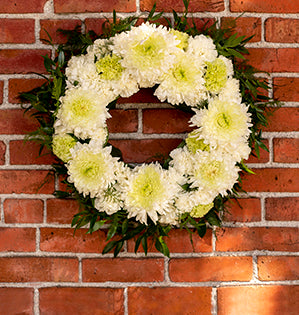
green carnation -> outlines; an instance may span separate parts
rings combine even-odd
[[[115,55],[109,56],[111,55],[108,55],[98,60],[96,63],[97,72],[100,74],[101,79],[108,80],[119,80],[123,71],[123,68],[120,63],[121,58]]]
[[[203,217],[206,213],[208,213],[211,208],[213,207],[213,203],[212,203],[204,205],[200,204],[194,207],[193,208],[190,214],[192,217],[199,218]]]
[[[219,58],[212,62],[207,62],[207,67],[205,77],[205,85],[208,91],[215,93],[218,93],[225,85],[227,81],[227,68],[224,61]]]
[[[71,149],[75,146],[76,142],[76,140],[71,136],[67,134],[62,134],[64,135],[55,135],[54,134],[52,143],[53,153],[64,162],[68,162],[70,160],[71,156],[70,149]]]
[[[190,152],[194,154],[199,150],[204,151],[210,151],[209,145],[205,144],[203,139],[198,139],[197,137],[197,133],[199,133],[195,130],[188,134],[188,136],[185,141],[186,141],[187,147]]]

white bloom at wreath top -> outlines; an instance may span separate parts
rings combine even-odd
[[[158,220],[160,215],[164,215],[172,211],[172,207],[175,195],[177,194],[179,187],[176,182],[169,181],[169,173],[161,168],[161,166],[157,164],[152,164],[148,165],[143,165],[134,169],[132,176],[128,180],[127,188],[124,191],[124,204],[125,208],[128,212],[128,217],[136,217],[136,220],[147,225],[147,217],[148,215],[155,224]]]
[[[97,141],[92,141],[88,144],[83,144],[79,143],[71,150],[72,158],[68,163],[67,167],[69,176],[68,181],[74,184],[77,190],[85,196],[89,194],[91,198],[103,193],[110,185],[114,184],[117,178],[115,172],[117,161],[117,159],[111,156],[111,146],[103,148]]]
[[[98,135],[98,128],[106,128],[106,119],[111,117],[106,107],[107,103],[95,90],[87,90],[80,88],[74,88],[66,91],[66,95],[61,98],[61,106],[58,111],[57,116],[58,119],[55,123],[54,127],[64,126],[60,130],[61,132],[72,133],[79,138],[84,139],[91,138]]]
[[[189,37],[189,41],[188,45],[187,52],[194,55],[198,57],[201,59],[203,63],[210,62],[214,61],[217,57],[218,53],[212,39],[203,35],[198,35],[194,37]]]
[[[117,35],[113,39],[113,52],[122,58],[121,63],[124,68],[127,68],[130,73],[137,81],[141,87],[151,87],[159,82],[162,75],[167,72],[172,65],[175,59],[174,54],[180,50],[177,45],[181,42],[163,26],[158,27],[153,24],[145,23],[138,27],[133,27],[131,31],[127,32],[123,32]]]
[[[176,58],[174,64],[162,78],[162,81],[154,93],[162,102],[166,100],[173,105],[178,105],[185,102],[189,106],[196,106],[201,101],[207,97],[207,94],[203,77],[204,69],[198,57],[182,52],[176,54]]]

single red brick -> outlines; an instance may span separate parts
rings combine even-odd
[[[109,132],[112,133],[136,132],[138,127],[138,111],[136,110],[110,110],[109,112],[112,116],[112,118],[107,120],[107,124]]]
[[[42,288],[38,291],[40,292],[39,309],[41,314],[53,315],[84,314],[113,314],[117,315],[124,314],[124,309],[123,302],[124,304],[123,289],[105,288],[86,288],[82,287],[78,288],[74,287],[54,287],[50,288]]]
[[[225,215],[224,219],[225,221],[242,222],[251,222],[260,221],[261,219],[261,204],[260,199],[254,198],[246,198],[244,199],[238,199],[237,201],[233,200],[231,202],[227,202],[226,204],[228,208],[224,215]]]
[[[298,297],[299,291],[299,286],[285,285],[274,285],[262,286],[257,285],[253,286],[244,286],[226,287],[218,288],[218,315],[237,315],[241,314],[252,315],[272,315],[277,314],[298,315],[299,301]]]
[[[279,138],[273,140],[273,142],[274,162],[285,163],[298,163],[299,161],[299,139],[285,138]]]
[[[230,8],[232,12],[253,12],[286,13],[297,13],[299,10],[299,6],[298,2],[294,2],[293,0],[267,0],[263,1],[255,0],[246,1],[242,0],[230,0]]]
[[[77,19],[71,20],[60,20],[48,19],[46,20],[41,20],[40,23],[40,38],[42,41],[45,40],[50,40],[48,34],[50,35],[52,44],[56,44],[65,43],[67,39],[68,38],[64,35],[58,32],[59,29],[68,30],[74,30],[77,25],[81,26],[81,21]],[[43,42],[47,43],[46,41]]]
[[[25,252],[30,252],[35,251],[36,245],[36,230],[32,228],[0,228],[0,251],[4,252],[9,251],[20,252],[24,251]]]
[[[107,19],[99,18],[88,18],[84,21],[85,23],[85,27],[87,32],[89,31],[93,31],[97,34],[102,34],[103,32],[103,24],[106,20]]]
[[[281,251],[299,251],[298,232],[298,228],[274,227],[269,228],[267,227],[249,227],[251,228],[245,227],[243,228],[228,228],[222,229],[217,233],[216,250],[219,251],[247,251],[258,250]]]
[[[39,49],[35,50],[31,49],[2,49],[0,52],[0,64],[1,72],[5,74],[9,74],[20,73],[24,74],[36,72],[39,73],[45,73],[46,71],[44,67],[43,57],[41,56],[50,55],[50,50]]]
[[[184,1],[166,0],[140,0],[140,7],[141,11],[150,11],[155,3],[157,4],[156,11],[172,12],[173,9],[177,12],[184,12],[185,8],[183,2]],[[224,0],[196,0],[191,2],[190,0],[188,10],[190,12],[200,12],[204,11],[213,12],[219,12],[224,10]]]
[[[80,1],[72,0],[64,1],[66,0],[54,0],[54,7],[55,13],[73,13],[96,12],[110,12],[114,10],[117,12],[132,12],[136,11],[136,2],[132,0],[122,0],[102,1],[84,0]]]
[[[283,197],[279,198],[267,198],[265,202],[266,218],[266,220],[283,221],[299,221],[299,197]]]
[[[299,83],[299,78],[291,77],[277,77],[273,79],[273,88],[274,98],[275,98],[281,101],[291,101],[298,102],[299,100],[299,93],[298,89]]]
[[[271,115],[269,118],[269,126],[263,128],[265,132],[266,131],[282,131],[286,132],[291,131],[299,131],[299,123],[298,125],[299,117],[299,108],[285,107],[280,107],[282,108],[275,109],[270,111]]]
[[[21,103],[21,100],[18,98],[20,93],[28,92],[35,88],[40,87],[47,80],[41,79],[10,79],[9,82],[9,92],[8,99],[10,103]]]
[[[130,287],[128,290],[128,308],[129,314],[149,315],[154,314],[164,315],[169,314],[175,315],[188,314],[195,314],[206,315],[211,314],[211,288],[207,287],[154,287],[150,288],[142,287]]]
[[[169,266],[169,273],[171,281],[182,282],[194,282],[217,281],[250,281],[252,278],[252,257],[202,257],[200,258],[193,258],[171,259]]]
[[[193,129],[189,125],[189,121],[192,115],[183,111],[174,109],[144,109],[143,112],[143,133],[147,134],[158,133],[182,133],[189,132]]]
[[[1,110],[0,111],[0,134],[26,134],[31,131],[35,130],[38,128],[38,124],[36,120],[32,117],[30,115],[32,112],[24,114],[24,110],[15,109],[11,109],[3,110],[5,109]]]
[[[33,306],[34,298],[34,293],[32,288],[10,288],[4,287],[0,289],[0,314],[18,314],[29,315],[34,314]]]
[[[39,153],[40,145],[34,142],[25,142],[22,140],[17,140],[15,141],[10,141],[10,164],[15,165],[42,164],[52,164],[57,162],[54,155],[50,151],[45,148]]]
[[[221,20],[221,26],[224,28],[233,28],[233,31],[237,33],[239,37],[240,36],[244,36],[248,37],[254,35],[254,37],[248,42],[257,42],[261,40],[261,20],[260,18],[250,17],[241,17],[237,18],[229,17],[223,17]]]
[[[4,82],[2,81],[0,81],[0,104],[4,103],[3,102],[3,94]]]
[[[22,193],[33,194],[41,193],[39,194],[52,194],[54,191],[54,180],[53,176],[48,171],[32,170],[0,170],[0,181],[1,193],[6,194],[10,194],[14,193],[18,194]]]
[[[4,142],[0,141],[0,165],[3,165],[5,162],[5,160],[6,146]]]
[[[267,281],[274,280],[297,280],[299,277],[299,271],[298,267],[299,263],[299,256],[263,256],[258,258],[258,262],[257,260],[258,265],[259,279]]]
[[[47,202],[47,222],[52,223],[70,224],[74,215],[79,212],[79,205],[77,200],[67,199],[48,199]]]
[[[260,157],[258,158],[256,153],[254,149],[252,152],[252,153],[246,161],[245,159],[245,163],[265,163],[269,161],[269,152],[261,148],[260,149],[259,154],[260,152]],[[269,141],[267,140],[262,140],[262,141],[266,146],[269,150]]]
[[[0,13],[33,13],[37,12],[38,13],[42,13],[44,8],[44,6],[47,1],[48,0],[13,0],[15,1],[0,0]]]
[[[6,199],[3,204],[4,212],[4,218],[6,223],[39,223],[43,222],[43,201],[36,199]]]
[[[3,43],[34,43],[35,41],[35,21],[32,19],[1,19],[0,32],[0,42]]]
[[[154,91],[154,89],[152,88],[149,88],[145,89],[141,89],[136,93],[130,97],[126,98],[119,98],[117,102],[117,103],[121,104],[136,103],[161,103],[156,96],[153,95]]]
[[[85,229],[79,229],[74,233],[74,229],[68,228],[41,228],[40,248],[42,251],[57,252],[78,252],[97,253],[101,252],[106,244],[106,233],[102,230],[95,232],[91,235],[90,234],[86,234],[87,230]]]
[[[252,169],[255,175],[250,174],[246,174],[242,176],[243,180],[243,189],[248,192],[250,191],[279,192],[299,192],[299,184],[298,180],[299,176],[299,169],[294,168],[290,169],[286,168],[268,168],[266,169]]]
[[[169,249],[170,253],[183,253],[198,252],[196,253],[203,252],[212,252],[212,234],[211,230],[207,230],[206,234],[203,238],[199,237],[197,233],[192,234],[193,246],[190,240],[190,237],[187,230],[174,229],[168,233],[169,236],[164,238],[165,241]],[[153,240],[149,238],[148,247],[148,252],[158,252],[155,247]],[[133,253],[135,246],[135,242],[132,240],[128,240],[128,251]],[[143,252],[142,246],[140,246],[138,252]]]
[[[103,282],[107,281],[126,282],[143,282],[164,281],[164,259],[156,259],[152,258],[142,259],[120,258],[116,258],[108,259],[83,259],[82,263],[83,281],[86,282]]]
[[[270,72],[299,72],[299,64],[297,61],[297,57],[299,52],[298,48],[249,48],[248,50],[250,54],[248,58],[251,65],[261,71]]]
[[[274,18],[268,18],[265,22],[265,37],[266,41],[272,42],[293,43],[297,43],[299,40],[299,31],[298,33],[299,25],[299,20],[294,19]]]
[[[123,156],[123,160],[128,163],[129,162],[141,163],[145,162],[158,161],[162,161],[166,159],[171,151],[177,147],[182,141],[181,139],[145,139],[143,140],[108,140],[112,145],[121,150]]]
[[[14,257],[12,258],[0,258],[0,282],[51,282],[53,281],[58,282],[78,282],[78,276],[79,264],[77,259],[44,257]]]

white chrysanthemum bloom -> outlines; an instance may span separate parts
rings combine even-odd
[[[229,154],[225,155],[215,151],[208,152],[204,151],[199,151],[192,155],[193,161],[193,170],[189,173],[190,177],[191,188],[198,188],[198,190],[206,193],[210,195],[210,197],[214,199],[219,193],[222,195],[226,195],[227,191],[232,189],[233,185],[237,182],[239,169],[235,164],[235,160]],[[206,204],[212,202],[210,201],[208,202],[199,202],[202,204]]]
[[[116,182],[117,178],[115,172],[117,161],[117,159],[111,156],[111,147],[102,148],[100,144],[96,141],[92,141],[88,144],[83,144],[79,143],[71,150],[72,158],[67,165],[69,177],[68,178],[69,182],[74,183],[77,190],[85,196],[89,194],[91,198],[102,194],[108,187]]]
[[[98,211],[102,212],[106,212],[108,215],[112,215],[112,214],[117,212],[122,209],[123,205],[123,201],[121,199],[121,193],[118,188],[117,183],[112,186],[110,186],[104,191],[96,198],[95,199],[95,207]]]
[[[159,215],[163,215],[172,210],[173,200],[179,188],[178,184],[170,181],[169,174],[167,171],[162,169],[160,165],[156,164],[151,164],[149,165],[143,165],[134,169],[134,171],[128,180],[127,187],[124,191],[124,200],[125,208],[128,212],[128,217],[136,217],[136,220],[144,224],[147,224],[147,217],[148,215],[155,224],[158,221]]]
[[[63,133],[65,134],[56,134],[53,136],[52,145],[52,149],[54,154],[64,162],[68,162],[70,160],[71,156],[70,150],[75,146],[77,142],[73,137],[68,134]]]
[[[139,89],[137,82],[121,64],[121,58],[113,54],[111,55],[107,55],[100,59],[96,62],[96,66],[99,77],[106,89],[112,90],[115,95],[119,95],[122,97],[128,97],[136,93]]]
[[[176,172],[178,172],[182,176],[180,181],[178,182],[182,185],[186,183],[186,178],[182,177],[187,174],[191,171],[193,166],[191,157],[192,153],[188,150],[187,146],[182,147],[184,148],[177,148],[170,152],[170,157],[173,159],[169,162],[170,166],[174,168]]]
[[[223,61],[226,67],[227,76],[230,77],[232,77],[234,73],[233,64],[231,60],[221,55],[218,55],[220,56],[216,59],[219,59]]]
[[[123,67],[128,69],[130,73],[137,81],[140,87],[151,87],[157,83],[160,83],[160,79],[163,74],[167,72],[172,65],[175,59],[174,53],[180,50],[177,46],[179,42],[174,35],[167,31],[165,27],[161,26],[157,27],[156,25],[147,22],[138,27],[133,27],[131,31],[127,32],[123,32],[115,36],[113,40],[114,44],[113,48],[113,52],[117,55],[123,58],[121,61]]]
[[[242,99],[242,98],[239,87],[239,82],[237,79],[233,78],[229,78],[226,82],[225,86],[223,88],[218,95],[218,99],[221,101],[230,102],[241,103]]]
[[[154,93],[162,102],[166,100],[173,105],[178,105],[185,102],[188,106],[195,106],[207,96],[206,89],[204,85],[205,82],[203,78],[203,68],[197,57],[193,56],[182,51],[176,55],[176,59],[173,65],[162,78],[162,81]]]
[[[249,136],[250,132],[249,127],[251,126],[250,119],[250,113],[248,113],[248,109],[245,105],[232,102],[226,102],[215,99],[208,105],[208,109],[195,110],[196,114],[190,120],[193,126],[195,125],[200,127],[201,135],[211,146],[224,145],[233,142],[238,142],[243,141]]]
[[[58,119],[55,123],[55,127],[64,126],[64,132],[73,132],[78,138],[85,139],[94,137],[99,137],[99,128],[106,128],[106,119],[111,117],[106,107],[107,102],[101,98],[97,92],[93,90],[85,90],[81,88],[74,88],[76,89],[67,90],[65,95],[61,99],[61,106],[56,114]]]
[[[106,55],[111,53],[111,49],[110,47],[111,43],[112,43],[110,39],[98,39],[94,41],[93,45],[91,45],[87,48],[87,52],[88,54],[96,56],[97,58],[101,58],[105,56]]]
[[[194,55],[198,57],[202,60],[203,63],[207,62],[211,62],[217,58],[218,53],[212,39],[211,38],[204,35],[198,35],[194,37],[189,37],[189,42],[187,50],[187,52]]]
[[[175,35],[176,39],[180,41],[178,45],[177,43],[177,47],[183,50],[186,50],[188,46],[189,36],[187,33],[181,32],[177,30],[171,29],[170,32],[171,34]]]
[[[179,209],[180,213],[187,213],[191,212],[193,208],[200,204],[208,204],[212,202],[214,198],[214,196],[210,196],[212,195],[203,190],[199,190],[185,191],[182,190],[177,196],[175,203],[176,208]]]
[[[67,79],[68,88],[72,87],[76,84],[86,88],[90,87],[95,86],[98,79],[98,74],[94,62],[94,56],[90,54],[85,54],[87,55],[74,56],[70,59],[67,66],[65,71]]]
[[[225,145],[219,146],[218,146],[216,150],[225,154],[230,154],[235,161],[237,162],[241,162],[241,160],[246,159],[248,159],[251,149],[249,146],[248,141],[244,141],[226,143]]]

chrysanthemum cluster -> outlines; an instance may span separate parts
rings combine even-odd
[[[234,77],[232,61],[218,54],[212,39],[203,35],[193,37],[181,32],[145,23],[138,27],[133,27],[131,31],[123,32],[108,40],[104,39],[97,40],[88,49],[85,55],[72,57],[66,70],[67,88],[64,96],[60,99],[61,104],[56,115],[53,152],[66,163],[70,180],[79,192],[94,199],[95,208],[110,215],[121,210],[127,211],[127,216],[145,224],[150,221],[176,225],[185,212],[196,218],[201,217],[213,208],[213,201],[220,193],[223,197],[232,189],[238,178],[239,169],[236,164],[249,156],[250,115],[246,106],[242,104],[238,81]],[[106,121],[110,116],[107,105],[118,97],[129,97],[140,89],[157,86],[154,94],[162,101],[166,101],[172,105],[186,104],[193,109],[194,115],[191,119],[191,126],[196,128],[186,136],[186,146],[173,150],[170,154],[171,159],[168,169],[164,169],[158,164],[141,165],[132,169],[111,155],[111,147],[107,145],[108,133]]]

